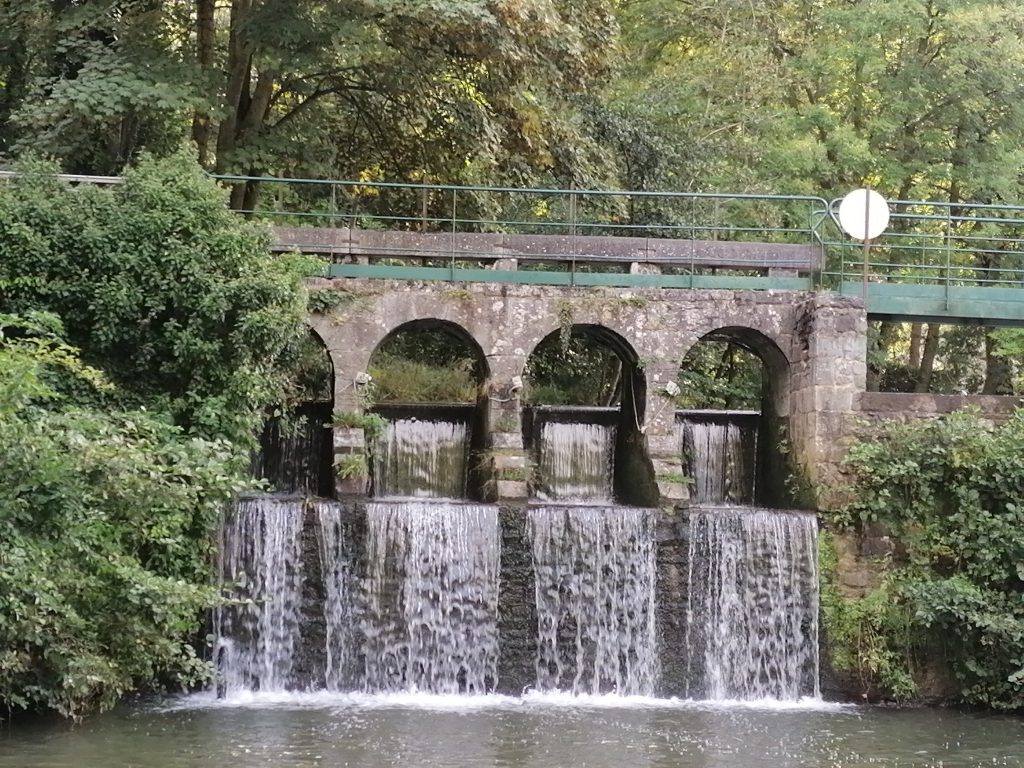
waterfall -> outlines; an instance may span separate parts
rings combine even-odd
[[[774,512],[753,508],[723,508],[690,509],[688,630],[687,635],[688,669],[691,695],[712,699],[774,699],[794,700],[804,696],[818,696],[818,607],[817,522],[814,514]]]
[[[613,495],[613,459],[615,440],[615,427],[589,423],[545,422],[541,431],[538,467],[538,498],[550,501],[585,501],[595,503],[610,503]]]
[[[682,455],[689,458],[687,470],[693,479],[692,498],[695,503],[748,503],[753,501],[757,431],[756,423],[750,423],[747,412],[737,412],[730,420],[727,413],[719,414],[724,418],[709,420],[684,417],[682,423]]]
[[[467,480],[467,453],[468,431],[466,423],[412,418],[399,418],[390,421],[384,435],[377,442],[374,449],[375,457],[373,463],[376,497],[459,498],[465,496]]]
[[[440,693],[484,693],[496,685],[498,649],[497,627],[500,532],[497,507],[464,503],[415,502],[381,503],[367,504],[367,575],[365,581],[365,612],[362,621],[367,689],[380,691],[413,690]]]
[[[228,693],[246,690],[277,691],[287,688],[291,681],[294,655],[299,640],[300,606],[302,585],[301,538],[303,515],[302,502],[271,497],[241,498],[228,513],[222,531],[221,556],[221,576],[240,603],[219,609],[217,619],[217,661],[221,688]]]
[[[537,684],[540,689],[571,689],[573,693],[615,692],[625,695],[652,695],[658,678],[655,608],[655,547],[653,510],[613,507],[549,507],[531,509],[527,518],[532,545],[538,625]]]
[[[333,485],[331,431],[324,426],[331,421],[332,403],[305,403],[287,415],[272,417],[266,421],[260,441],[260,449],[253,458],[252,473],[254,477],[268,480],[271,486],[279,492],[328,495]]]
[[[358,597],[359,581],[355,571],[356,563],[354,525],[343,518],[345,509],[336,502],[319,500],[313,503],[318,525],[318,537],[325,598],[323,607],[326,636],[325,640],[326,652],[324,676],[326,688],[332,691],[351,690],[361,682],[361,673],[358,669]]]

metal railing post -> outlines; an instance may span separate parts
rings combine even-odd
[[[570,280],[570,286],[575,286],[576,256],[576,203],[575,182],[573,181],[570,186],[569,215],[570,213],[570,241],[571,257]]]
[[[945,309],[949,311],[949,299],[951,275],[950,276],[951,262],[952,233],[951,206],[947,206],[946,233],[945,264],[945,288],[944,295]]]
[[[452,193],[452,207],[451,228],[450,251],[450,281],[454,283],[455,275],[455,249],[456,229],[457,225],[456,221],[457,205],[457,190],[453,188]]]

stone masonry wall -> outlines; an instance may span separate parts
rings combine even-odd
[[[522,377],[530,352],[549,334],[557,332],[567,317],[575,324],[599,325],[615,333],[634,355],[647,380],[642,429],[664,504],[685,498],[685,490],[678,482],[681,464],[672,400],[664,394],[665,384],[676,379],[680,364],[690,347],[712,332],[738,340],[760,354],[772,379],[775,415],[787,430],[793,463],[813,486],[825,479],[842,419],[864,386],[866,321],[860,300],[817,294],[792,292],[666,289],[571,288],[493,284],[458,285],[386,280],[323,280],[313,282],[311,289],[337,291],[346,298],[331,313],[314,315],[309,324],[324,341],[334,364],[336,410],[359,411],[362,407],[358,374],[366,371],[375,348],[392,331],[412,321],[434,319],[459,325],[478,346],[488,364],[491,401],[490,440],[498,470],[498,499],[521,499],[527,493],[521,470],[527,459],[522,447],[519,393],[510,388],[514,377]],[[363,451],[360,430],[336,430],[336,453]],[[366,486],[357,477],[345,491],[359,494]]]

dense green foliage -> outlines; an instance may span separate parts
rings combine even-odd
[[[768,3],[720,2],[696,6],[675,0],[245,0],[219,5],[213,0],[22,0],[0,6],[0,154],[28,148],[55,156],[68,171],[114,173],[145,150],[164,155],[191,137],[202,165],[220,172],[288,177],[657,190],[805,193],[833,198],[867,182],[890,198],[1016,204],[1024,195],[1024,85],[1016,74],[1024,65],[1024,6],[1007,0],[785,0]],[[893,390],[1011,393],[1020,378],[1019,359],[991,328],[961,329],[882,323],[875,334],[868,387]],[[738,228],[751,223],[752,207],[734,202],[702,212],[692,201],[682,208],[654,198],[603,197],[578,200],[580,219],[657,235],[657,224],[684,225],[708,216]],[[524,203],[467,191],[459,199],[460,215],[523,221],[565,219],[567,200],[535,196]],[[396,192],[347,201],[359,213],[452,215],[449,199]],[[971,281],[974,268],[1008,267],[988,250],[967,248],[955,257],[958,278]],[[234,207],[261,210],[257,184],[247,183],[231,192]],[[957,224],[955,235],[965,245],[979,244],[994,224]],[[322,211],[333,199],[287,199],[288,205]],[[274,190],[274,199],[318,193]]]
[[[682,362],[678,379],[680,393],[676,398],[677,407],[685,409],[697,409],[760,410],[762,406],[763,379],[765,375],[764,364],[756,354],[730,342],[705,340],[693,346]]]
[[[437,365],[406,358],[382,354],[375,357],[369,371],[373,378],[369,397],[376,403],[465,403],[476,402],[480,386],[473,375],[474,364],[471,359],[458,360],[448,364]]]
[[[309,265],[301,260],[270,257],[263,228],[248,224],[226,209],[224,195],[184,152],[162,160],[144,158],[126,173],[124,184],[111,187],[72,186],[53,178],[50,163],[25,162],[20,176],[0,190],[0,310],[17,313],[46,310],[63,318],[70,343],[81,348],[86,361],[109,374],[122,397],[172,414],[175,423],[200,434],[244,440],[253,434],[264,407],[283,400],[282,384],[306,313],[300,278]]]
[[[48,329],[6,315],[0,337],[0,438],[5,446],[0,461],[0,706],[9,709],[50,709],[70,717],[113,705],[124,693],[141,684],[187,685],[205,677],[207,670],[186,640],[198,629],[202,609],[216,598],[209,579],[212,538],[221,505],[237,491],[245,453],[225,441],[190,437],[158,415],[139,410],[102,410],[80,405],[60,390],[110,388],[100,373],[81,364],[76,351]]]
[[[601,341],[570,327],[567,333],[550,335],[539,343],[528,359],[526,373],[526,398],[530,403],[552,405],[597,406],[617,405],[621,397],[623,365],[618,355]]]
[[[908,641],[900,627],[907,624],[916,635],[916,647],[941,648],[959,684],[963,702],[1004,709],[1024,709],[1024,411],[1017,411],[1007,423],[991,428],[973,414],[956,414],[942,420],[887,425],[850,449],[851,504],[835,522],[844,525],[882,524],[900,541],[906,553],[896,563],[883,594],[870,595],[864,610],[873,611],[877,637],[875,655],[908,659],[913,672],[913,654],[907,651]],[[884,681],[900,680],[898,673],[875,670]]]
[[[50,710],[73,717],[112,706],[124,693],[141,686],[188,685],[209,674],[192,646],[205,608],[215,603],[212,550],[220,508],[245,485],[251,448],[266,409],[302,391],[305,378],[292,372],[292,363],[303,358],[305,299],[300,277],[304,262],[270,259],[262,232],[226,210],[227,194],[203,176],[192,159],[180,153],[164,160],[142,159],[117,188],[75,187],[54,179],[50,164],[24,162],[21,176],[0,188],[0,431],[5,448],[0,460],[0,708]]]
[[[381,403],[476,403],[485,376],[484,363],[479,357],[479,353],[461,333],[444,324],[428,326],[408,326],[399,328],[383,340],[372,355],[369,372],[373,378],[367,396],[370,401]]]

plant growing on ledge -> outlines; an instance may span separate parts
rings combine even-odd
[[[387,427],[388,421],[380,415],[375,413],[343,412],[335,412],[332,422],[334,426],[351,429],[362,429],[368,443],[382,435]]]

